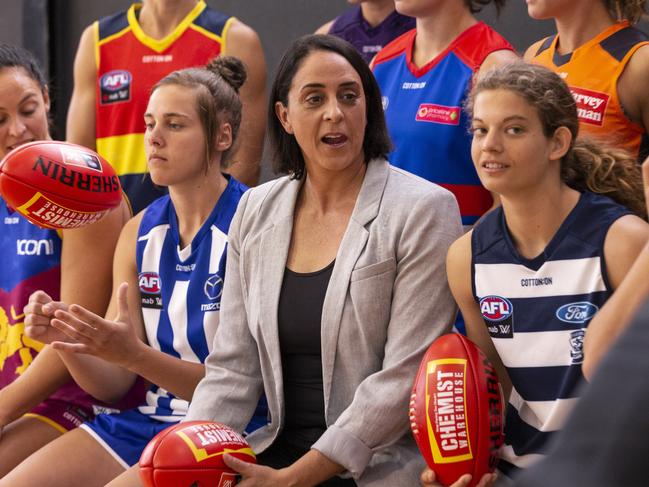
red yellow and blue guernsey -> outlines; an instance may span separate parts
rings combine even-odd
[[[135,214],[163,193],[154,187],[147,173],[144,145],[144,124],[143,117],[152,87],[163,77],[173,71],[189,67],[202,66],[225,50],[227,32],[234,18],[211,9],[201,0],[179,24],[173,32],[163,39],[157,40],[146,35],[137,22],[141,4],[134,4],[128,10],[101,19],[95,23],[97,76],[96,97],[96,139],[97,151],[115,167]]]
[[[490,193],[482,187],[472,162],[470,152],[471,136],[469,130],[469,121],[463,107],[473,76],[490,53],[500,50],[514,50],[508,42],[486,24],[479,22],[463,32],[441,54],[424,66],[417,68],[412,59],[416,30],[411,30],[395,40],[378,53],[374,61],[373,71],[381,89],[384,108],[389,131],[395,148],[389,157],[390,163],[442,186],[454,193],[459,204],[463,225],[471,225],[493,205]]]
[[[628,119],[620,102],[617,91],[618,80],[633,54],[641,47],[649,43],[648,36],[625,21],[612,25],[572,52],[562,55],[557,51],[558,36],[554,35],[537,42],[529,49],[533,54],[532,61],[547,67],[560,75],[569,85],[577,106],[580,123],[580,133],[606,141],[611,144],[624,148],[635,154],[639,154],[642,142],[644,148],[646,132],[642,126]]]

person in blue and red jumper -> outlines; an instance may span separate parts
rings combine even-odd
[[[373,62],[373,71],[381,89],[388,127],[395,149],[389,156],[390,163],[449,189],[458,199],[464,228],[475,223],[493,204],[492,196],[481,185],[470,157],[471,136],[469,132],[468,119],[462,108],[474,74],[484,72],[490,68],[517,59],[512,46],[495,31],[474,17],[474,13],[492,0],[402,0],[396,2],[396,12],[416,18],[416,28],[399,37],[378,53]],[[497,8],[503,7],[505,0],[493,0]]]

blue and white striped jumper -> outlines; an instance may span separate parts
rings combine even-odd
[[[176,213],[169,196],[160,197],[148,207],[142,219],[138,234],[136,254],[145,330],[149,345],[172,356],[195,363],[203,363],[211,350],[213,340],[219,320],[220,302],[225,271],[227,233],[239,201],[247,188],[231,177],[227,186],[211,213],[189,245],[181,249]],[[188,408],[188,401],[176,398],[163,388],[153,385],[146,395],[146,404],[138,408],[141,413],[163,422],[176,422],[183,418]]]
[[[583,339],[586,327],[595,313],[611,295],[612,289],[608,279],[604,257],[604,241],[610,226],[620,217],[631,212],[605,196],[584,192],[573,210],[564,221],[543,252],[534,259],[526,259],[518,253],[508,231],[503,210],[499,208],[486,215],[472,231],[472,278],[473,292],[494,345],[511,379],[513,386],[507,410],[505,430],[505,443],[501,451],[500,469],[506,474],[530,465],[545,453],[551,433],[560,429],[579,396],[579,385],[582,379]]]

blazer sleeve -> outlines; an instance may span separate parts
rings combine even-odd
[[[247,192],[241,199],[229,230],[226,270],[219,325],[215,335],[212,350],[205,363],[206,374],[196,388],[185,420],[202,420],[217,421],[228,425],[237,431],[243,431],[251,418],[263,389],[257,345],[250,332],[247,320],[245,282],[240,263],[240,258],[242,239],[242,228],[250,192]]]
[[[364,379],[357,388],[352,402],[312,447],[342,466],[356,478],[362,474],[376,450],[394,443],[408,432],[408,406],[413,381],[425,350],[436,337],[450,330],[457,310],[447,283],[445,261],[449,245],[461,235],[460,216],[456,201],[450,193],[437,190],[418,200],[404,217],[406,223],[394,222],[400,233],[396,238],[397,271],[395,277],[382,369]]]

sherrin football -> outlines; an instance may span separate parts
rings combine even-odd
[[[121,187],[117,176],[111,165],[94,151],[78,145],[54,141],[37,141],[19,146],[8,153],[0,163],[0,194],[7,204],[38,226],[46,228],[65,229],[77,228],[98,221],[108,212],[120,204],[122,197]]]
[[[238,482],[238,475],[223,462],[223,455],[227,453],[241,460],[256,463],[255,454],[242,436],[230,428],[217,422],[201,421],[189,421],[173,425],[157,434],[148,444],[142,453],[139,463],[141,479],[145,487],[234,487]]]
[[[484,474],[493,472],[497,466],[498,451],[504,439],[503,430],[503,400],[499,381],[494,367],[481,350],[467,338],[457,333],[451,333],[440,337],[431,344],[424,356],[415,379],[410,405],[410,424],[418,447],[429,467],[435,472],[438,481],[446,487],[468,472],[472,476],[470,487],[476,486]]]

